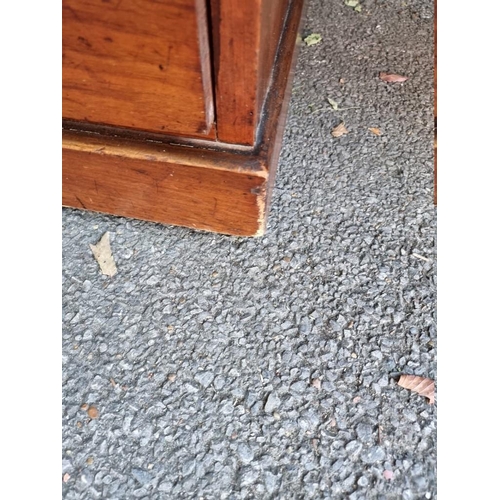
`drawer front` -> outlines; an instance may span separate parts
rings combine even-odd
[[[211,132],[214,112],[207,18],[205,0],[63,0],[62,78],[63,118],[67,119],[167,134],[205,137]]]

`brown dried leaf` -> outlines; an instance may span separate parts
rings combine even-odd
[[[390,83],[395,83],[404,82],[409,78],[404,76],[396,74],[390,74],[382,72],[381,72],[379,76],[382,81]]]
[[[368,130],[370,131],[374,134],[378,136],[382,135],[381,134],[381,133],[380,129],[376,128],[370,128]]]
[[[342,122],[332,130],[331,135],[336,138],[339,137],[340,137],[348,133],[348,131],[343,122]]]
[[[69,475],[71,474],[66,473],[62,476],[64,477],[62,478],[64,483],[67,483],[71,476]]]
[[[421,395],[429,399],[429,404],[434,404],[434,397],[435,385],[434,381],[428,378],[419,376],[411,375],[407,375],[405,374],[400,377],[398,381],[398,385],[404,388],[408,389]]]
[[[99,413],[96,407],[94,406],[90,406],[87,411],[88,416],[92,419],[94,419],[98,417]]]
[[[89,245],[100,267],[101,271],[104,275],[113,276],[117,273],[116,265],[111,251],[110,242],[109,232],[106,232],[102,237],[100,241],[95,245]]]

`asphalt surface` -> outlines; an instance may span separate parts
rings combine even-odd
[[[62,493],[66,500],[99,499],[435,499],[437,494],[436,453],[436,404],[396,384],[401,373],[436,378],[436,208],[433,203],[433,3],[429,1],[363,1],[361,13],[337,0],[310,0],[303,34],[321,33],[321,43],[301,46],[267,232],[258,239],[237,238],[63,208],[62,443]],[[112,278],[102,275],[89,247],[108,230],[118,271]],[[384,83],[379,77],[380,71],[408,76],[404,83]],[[334,139],[330,131],[343,121],[349,133]],[[339,104],[334,111],[327,98]]]

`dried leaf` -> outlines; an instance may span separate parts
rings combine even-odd
[[[344,83],[345,85],[345,80],[344,78],[340,78],[339,81],[339,83],[343,85]]]
[[[117,270],[116,265],[111,252],[109,232],[106,232],[102,237],[100,241],[95,245],[89,245],[100,267],[101,271],[104,275],[113,276],[116,274]]]
[[[358,13],[362,11],[362,6],[358,4],[354,9],[354,11],[358,12]]]
[[[381,80],[385,82],[392,83],[404,82],[409,78],[407,77],[396,74],[392,74],[384,73],[383,72],[379,75]]]
[[[317,44],[322,40],[322,36],[320,34],[314,33],[313,33],[304,38],[304,41],[307,46],[309,46]]]
[[[339,109],[338,107],[338,103],[332,99],[331,98],[327,98],[327,100],[333,110],[337,111]]]
[[[63,476],[63,482],[66,483],[67,483],[71,476],[69,475],[71,474],[65,473]]]
[[[382,135],[381,134],[381,133],[380,129],[376,128],[370,128],[368,130],[370,131],[374,134],[378,136]]]
[[[402,387],[410,390],[428,398],[430,404],[434,404],[434,397],[435,385],[434,381],[428,378],[419,376],[409,375],[404,374],[400,377],[398,381],[398,385]]]
[[[327,99],[329,103],[333,109],[334,110],[338,110],[338,103],[332,99],[331,98],[327,98]]]
[[[345,126],[343,122],[342,122],[332,130],[331,135],[336,138],[339,137],[340,137],[348,133],[348,131]]]
[[[92,419],[94,419],[98,417],[99,413],[96,407],[94,406],[90,406],[87,411],[88,416]]]
[[[311,383],[312,386],[319,390],[321,390],[321,380],[317,378],[315,379],[313,379]]]
[[[345,5],[347,5],[349,7],[354,7],[358,6],[359,2],[359,0],[345,0]]]

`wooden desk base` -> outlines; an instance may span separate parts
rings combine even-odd
[[[239,236],[261,236],[264,232],[279,155],[297,50],[303,3],[295,0],[292,5],[283,30],[271,83],[263,109],[256,147],[252,148],[192,139],[182,140],[107,127],[91,127],[69,122],[63,123],[62,188],[64,206]]]

